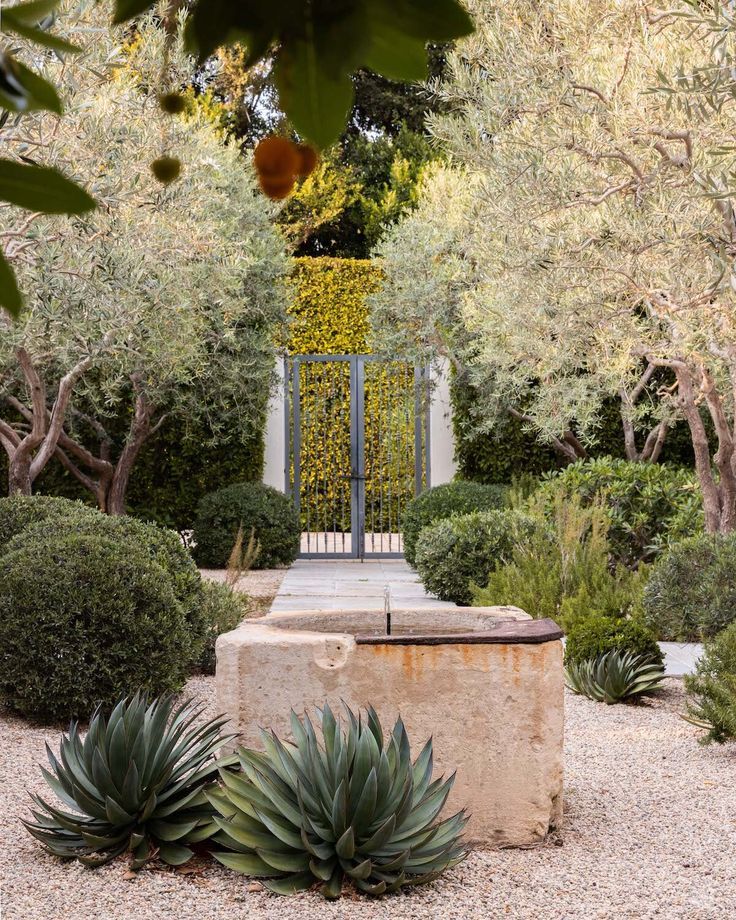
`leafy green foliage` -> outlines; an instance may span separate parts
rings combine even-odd
[[[201,0],[194,7],[186,28],[189,46],[203,61],[219,47],[237,41],[248,48],[247,68],[266,58],[274,57],[274,75],[282,108],[300,136],[323,148],[337,140],[344,127],[353,102],[354,91],[351,74],[364,66],[393,80],[419,81],[427,77],[426,42],[449,42],[472,31],[472,23],[458,0],[400,0],[394,3],[387,0],[315,0],[307,4],[290,0],[278,0],[269,4],[250,2],[237,5]],[[151,2],[117,0],[115,21],[122,22],[151,7]]]
[[[240,527],[247,534],[253,533],[260,547],[254,568],[268,568],[291,564],[298,554],[301,529],[293,502],[283,493],[257,482],[236,483],[204,496],[199,503],[193,536],[195,558],[200,566],[222,568],[226,566]]]
[[[42,768],[43,777],[64,807],[56,807],[34,793],[33,821],[25,820],[24,825],[50,852],[65,859],[76,859],[92,868],[103,865],[124,852],[130,853],[130,869],[137,870],[155,856],[171,865],[182,865],[194,855],[189,845],[205,839],[213,832],[212,811],[204,792],[217,770],[214,755],[225,739],[220,731],[227,720],[220,718],[201,723],[203,709],[186,702],[176,707],[174,697],[163,697],[149,702],[145,695],[135,694],[132,698],[119,700],[107,719],[100,708],[94,711],[84,740],[76,720],[61,739],[59,759],[46,745],[51,771]]]
[[[201,615],[206,625],[206,634],[204,646],[198,664],[198,669],[206,674],[214,674],[216,664],[215,643],[220,635],[236,628],[248,613],[248,600],[246,596],[232,589],[228,584],[203,579],[201,595]]]
[[[168,577],[177,601],[181,606],[190,634],[191,647],[190,658],[192,662],[198,660],[203,649],[210,625],[203,608],[202,580],[191,555],[176,532],[124,515],[109,516],[75,502],[67,502],[43,520],[28,525],[4,547],[0,546],[0,555],[22,548],[28,542],[40,541],[59,528],[65,535],[88,536],[104,536],[114,540],[135,541],[139,548],[147,553],[150,560],[162,568]],[[41,497],[25,498],[24,505],[33,506]],[[5,499],[6,503],[18,500]]]
[[[639,610],[643,585],[646,575],[643,567],[636,574],[619,565],[610,568],[607,518],[598,502],[584,509],[578,501],[556,494],[552,508],[546,508],[543,500],[535,492],[527,502],[517,506],[538,523],[523,541],[515,542],[508,562],[489,574],[487,586],[474,589],[473,603],[480,606],[517,605],[536,618],[553,618],[566,630],[593,614],[620,617]]]
[[[86,192],[55,169],[8,159],[0,159],[0,200],[33,211],[50,214],[80,214],[95,208],[95,202]],[[0,108],[19,114],[45,110],[59,115],[63,111],[59,95],[51,83],[16,58],[17,51],[4,48],[0,51]],[[49,32],[59,0],[32,0],[9,7],[4,6],[0,18],[0,33],[12,33],[32,44],[59,54],[80,52],[79,47]],[[22,299],[12,266],[0,250],[0,305],[12,316],[18,316],[22,308]]]
[[[97,517],[97,512],[86,504],[61,497],[42,495],[32,496],[15,495],[0,499],[0,554],[4,553],[9,542],[29,526],[37,523],[46,522],[51,532],[57,531],[63,519],[70,516],[79,517],[86,514],[93,518]]]
[[[711,638],[736,619],[736,536],[702,534],[673,545],[659,558],[653,568],[643,596],[645,619],[662,640],[677,641],[701,641],[705,638]]]
[[[376,712],[369,707],[364,718],[347,708],[348,727],[344,730],[327,705],[321,710],[322,743],[308,717],[291,716],[292,742],[283,742],[273,733],[261,732],[265,753],[242,748],[237,751],[242,773],[221,770],[222,789],[207,794],[218,815],[214,819],[220,830],[213,839],[228,849],[214,854],[221,863],[246,875],[260,878],[266,887],[280,894],[291,894],[318,884],[326,898],[339,898],[345,881],[353,883],[359,891],[375,896],[431,881],[466,856],[460,836],[468,818],[463,811],[437,822],[455,778],[433,780],[432,742],[430,738],[412,765],[409,737],[400,718],[386,740]]]
[[[695,673],[684,677],[685,686],[690,696],[687,706],[687,717],[696,724],[707,729],[707,734],[703,739],[705,743],[712,741],[723,742],[736,737],[736,623],[732,623],[713,639],[706,641],[704,654],[697,663]]]
[[[402,530],[404,538],[404,552],[407,562],[414,567],[416,561],[416,547],[420,532],[425,527],[438,520],[472,512],[499,509],[504,505],[505,488],[498,486],[485,486],[474,482],[458,481],[433,487],[423,492],[408,504],[402,519]]]
[[[0,698],[17,711],[44,720],[60,720],[90,712],[96,705],[111,706],[120,696],[140,689],[155,694],[179,690],[188,674],[192,657],[199,651],[183,606],[177,598],[175,581],[135,536],[107,533],[104,527],[85,533],[66,532],[61,525],[52,530],[18,537],[14,548],[0,557]]]
[[[653,663],[645,657],[637,656],[629,652],[613,649],[595,658],[571,663],[566,667],[566,676],[567,686],[574,692],[596,701],[612,704],[653,692],[660,688],[664,675],[664,670],[661,664]]]
[[[626,652],[634,656],[659,665],[663,664],[663,655],[654,635],[639,618],[620,618],[591,615],[568,632],[565,648],[565,666],[575,665],[598,658],[611,651]]]
[[[491,510],[470,513],[437,520],[421,530],[415,549],[416,569],[425,588],[440,599],[468,606],[473,600],[473,586],[486,584],[491,573],[510,560],[514,546],[530,538],[535,526],[533,520],[517,511]]]
[[[577,498],[584,507],[599,499],[603,501],[610,524],[608,535],[613,559],[631,567],[654,558],[666,544],[670,528],[676,525],[678,535],[698,533],[703,528],[702,505],[696,479],[691,471],[663,464],[634,462],[603,457],[570,464],[558,473],[549,475],[540,493],[547,496],[551,505],[557,490]]]

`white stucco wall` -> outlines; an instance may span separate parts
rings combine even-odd
[[[430,404],[430,434],[429,438],[430,458],[430,485],[435,486],[452,481],[457,471],[457,464],[455,458],[455,448],[452,424],[452,409],[450,397],[450,379],[449,362],[442,358],[431,370],[433,385]]]
[[[286,436],[285,427],[285,370],[283,358],[278,358],[276,366],[276,371],[278,382],[273,391],[269,401],[265,434],[263,483],[281,491],[285,491]]]
[[[457,471],[452,423],[452,410],[450,398],[449,362],[440,361],[431,370],[433,382],[430,404],[429,433],[430,485],[437,485],[452,481]],[[279,358],[276,367],[278,382],[269,401],[265,438],[263,483],[285,492],[286,460],[285,401],[285,371],[283,359]]]

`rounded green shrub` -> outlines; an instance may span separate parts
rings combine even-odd
[[[6,545],[4,552],[9,552],[24,545],[27,538],[36,541],[52,534],[60,528],[67,534],[107,536],[111,539],[131,539],[155,562],[166,572],[170,579],[176,598],[181,605],[191,632],[193,663],[202,652],[210,626],[203,612],[202,580],[194,560],[177,532],[127,516],[109,516],[92,509],[70,502],[54,516],[29,525]]]
[[[67,533],[60,529],[55,533],[29,535],[14,549],[0,557],[0,698],[20,713],[49,721],[87,715],[99,704],[111,707],[118,698],[140,690],[155,695],[181,689],[192,659],[192,633],[171,578],[134,536],[99,532]]]
[[[94,518],[101,515],[96,509],[81,502],[58,497],[42,495],[27,496],[15,495],[0,499],[0,553],[4,552],[4,547],[27,527],[32,524],[47,522],[51,530],[55,527],[58,520],[72,513],[79,518],[86,516]]]
[[[703,740],[721,742],[736,738],[736,621],[714,638],[706,641],[704,653],[696,666],[695,673],[684,677],[685,686],[690,696],[687,706],[689,719],[707,729],[708,733]]]
[[[553,474],[549,474],[539,494],[548,497],[551,508],[558,490],[577,497],[583,506],[593,503],[598,495],[603,499],[610,522],[608,534],[613,560],[632,567],[655,558],[669,542],[671,532],[679,538],[700,532],[703,526],[702,504],[696,480],[692,470],[656,463],[642,463],[604,457],[599,459],[578,461]]]
[[[425,589],[442,600],[470,606],[473,598],[473,585],[486,585],[491,572],[509,560],[515,541],[530,536],[535,526],[532,520],[519,512],[508,510],[494,510],[461,515],[437,521],[421,530],[416,549],[416,567]]]
[[[294,505],[290,498],[277,490],[259,483],[246,482],[234,484],[204,496],[199,503],[193,532],[194,556],[200,566],[219,568],[226,566],[241,526],[246,540],[253,531],[260,550],[252,567],[262,569],[288,565],[293,562],[299,552],[301,528]]]
[[[226,583],[204,580],[202,584],[202,616],[206,625],[206,633],[204,645],[197,668],[205,674],[215,674],[216,658],[215,647],[217,638],[222,634],[236,628],[247,614],[248,601],[246,596],[233,590]]]
[[[664,641],[697,641],[714,636],[736,619],[736,535],[724,536],[702,534],[673,545],[656,563],[644,592],[644,611],[646,622]]]
[[[612,650],[631,653],[637,656],[642,656],[648,661],[659,664],[663,663],[663,655],[654,635],[639,618],[617,618],[594,615],[571,628],[567,635],[565,649],[565,665],[576,664],[594,659]]]
[[[411,566],[416,566],[416,547],[421,530],[436,521],[456,515],[461,515],[479,511],[497,510],[505,506],[506,486],[488,485],[467,481],[457,481],[433,487],[421,493],[409,503],[402,517],[403,548],[406,560]]]

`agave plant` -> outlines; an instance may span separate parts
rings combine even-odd
[[[611,704],[632,697],[653,692],[659,688],[665,675],[663,666],[647,657],[616,649],[613,649],[594,658],[568,664],[566,671],[567,686],[573,691],[596,701],[601,701]]]
[[[63,858],[75,858],[94,868],[129,850],[132,869],[138,869],[155,856],[172,865],[184,864],[194,853],[188,845],[205,839],[217,830],[204,789],[217,775],[214,753],[227,739],[220,732],[226,720],[221,717],[196,726],[202,710],[188,701],[177,707],[171,695],[149,702],[145,695],[119,700],[107,720],[99,709],[94,712],[84,741],[77,723],[73,721],[60,743],[60,760],[46,746],[52,772],[42,768],[46,781],[61,802],[73,811],[61,810],[34,794],[34,821],[24,821],[26,828],[51,852]]]
[[[433,762],[431,738],[412,765],[409,739],[400,718],[386,741],[376,712],[368,707],[365,720],[346,707],[348,727],[338,722],[327,704],[321,711],[321,743],[308,716],[290,715],[293,741],[283,742],[272,732],[261,732],[265,752],[240,748],[237,753],[242,772],[221,771],[222,788],[206,792],[218,815],[214,818],[219,830],[213,839],[228,849],[212,854],[227,867],[257,878],[272,891],[286,895],[318,884],[327,898],[338,898],[346,880],[373,896],[430,881],[465,858],[465,851],[460,836],[468,818],[463,810],[444,820],[436,821],[453,784],[454,776],[432,780]]]

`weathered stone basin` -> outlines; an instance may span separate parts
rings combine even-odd
[[[533,620],[517,607],[393,610],[391,635],[386,634],[385,614],[369,611],[281,614],[248,621],[217,639],[217,693],[219,710],[230,717],[245,744],[259,745],[258,727],[271,727],[284,736],[289,734],[289,713],[329,702],[337,712],[343,700],[354,709],[372,703],[387,729],[400,712],[416,749],[431,735],[434,739],[435,761],[439,772],[458,771],[448,808],[468,807],[472,815],[467,834],[472,840],[498,846],[528,845],[541,841],[562,815],[563,678],[561,632],[552,620]]]

